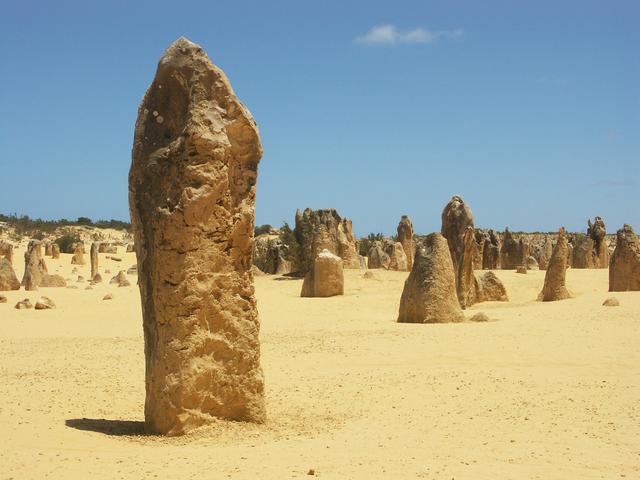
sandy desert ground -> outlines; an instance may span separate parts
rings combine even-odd
[[[79,289],[42,289],[38,292],[5,292],[9,303],[0,304],[0,423],[2,430],[0,479],[60,478],[125,479],[309,478],[310,473],[324,478],[545,479],[591,479],[640,478],[640,292],[616,293],[621,307],[601,307],[608,294],[608,270],[568,270],[566,283],[576,298],[545,304],[535,301],[544,279],[542,270],[523,275],[510,271],[495,272],[507,287],[511,302],[477,304],[466,313],[486,312],[492,322],[418,326],[395,323],[405,273],[375,270],[376,279],[364,279],[359,271],[346,271],[344,296],[324,299],[298,297],[302,281],[273,276],[256,277],[256,288],[262,322],[262,358],[267,387],[268,424],[257,425],[222,422],[177,439],[143,435],[144,359],[140,302],[134,275],[130,287],[118,288],[107,280],[136,261],[120,247],[121,263],[100,258],[104,282],[90,291],[75,281],[69,254],[57,260],[46,258],[50,273],[62,273]],[[54,298],[58,309],[48,311],[16,310],[14,304],[27,295],[33,302],[40,293]],[[14,265],[21,278],[23,249],[16,252]],[[108,291],[115,295],[112,301],[101,300]],[[88,264],[78,272],[89,278]]]

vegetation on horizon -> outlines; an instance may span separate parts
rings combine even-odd
[[[9,215],[0,214],[0,222],[3,222],[15,229],[16,234],[20,235],[31,236],[34,238],[41,237],[46,233],[52,233],[57,229],[62,227],[79,226],[83,226],[101,228],[111,228],[119,230],[131,231],[131,223],[115,219],[107,220],[100,220],[93,222],[89,217],[80,217],[76,220],[61,219],[59,220],[46,220],[39,218],[33,219],[26,215],[17,215],[16,213]]]

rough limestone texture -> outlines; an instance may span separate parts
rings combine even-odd
[[[640,241],[630,225],[625,224],[622,229],[617,231],[615,250],[611,256],[609,268],[609,291],[636,291],[640,290]]]
[[[560,228],[557,242],[554,248],[545,276],[544,285],[538,299],[542,301],[555,301],[572,298],[566,287],[565,283],[567,264],[568,242],[566,236],[565,228]]]
[[[21,284],[25,286],[25,290],[37,290],[39,285],[41,285],[43,277],[47,274],[47,267],[43,257],[42,256],[42,245],[40,241],[36,240],[31,240],[24,255],[25,259],[25,268],[23,278]]]
[[[361,269],[358,251],[358,246],[353,231],[352,221],[341,217],[335,209],[329,209],[313,210],[307,207],[303,212],[297,211],[295,218],[295,236],[300,248],[301,255],[299,268],[302,274],[311,270],[318,254],[325,249],[342,258],[345,269]]]
[[[381,269],[379,268],[389,269],[390,264],[391,260],[388,254],[384,250],[382,242],[376,239],[371,246],[368,252],[368,263],[367,267],[370,269]]]
[[[52,309],[56,308],[56,306],[52,299],[46,296],[41,296],[38,300],[35,305],[35,309],[38,310]]]
[[[5,258],[0,258],[0,291],[19,290],[21,283],[18,279],[10,261]]]
[[[571,265],[573,268],[580,269],[590,269],[595,267],[594,262],[594,242],[589,236],[580,233],[572,236],[573,254],[573,261]]]
[[[593,262],[595,268],[607,268],[609,264],[609,254],[606,239],[606,227],[602,218],[597,215],[592,223],[589,219],[588,224],[587,235],[593,240]]]
[[[472,212],[470,208],[460,196],[454,195],[444,208],[442,214],[442,222],[441,233],[447,239],[455,271],[458,272],[458,265],[462,264],[462,259],[465,252],[465,236],[468,228],[474,229],[474,224]]]
[[[505,286],[493,272],[485,272],[477,281],[477,285],[476,298],[478,302],[489,301],[508,301],[508,297]]]
[[[482,269],[492,270],[500,268],[500,251],[501,245],[499,237],[494,230],[489,230],[487,238],[485,237],[482,254]]]
[[[12,244],[7,242],[1,241],[0,242],[0,257],[4,257],[12,266],[13,264],[13,250],[14,248]]]
[[[523,274],[527,274],[527,267],[523,265],[518,265],[516,269],[516,273]]]
[[[500,268],[507,270],[515,270],[518,265],[526,265],[526,259],[529,255],[529,244],[522,238],[516,239],[507,227],[504,232],[500,254]]]
[[[74,252],[71,260],[71,264],[80,265],[84,265],[85,263],[84,255],[85,251],[83,243],[80,242],[76,244],[74,248]]]
[[[91,273],[90,278],[93,280],[98,273],[98,258],[99,244],[93,241],[90,248],[90,259]]]
[[[59,259],[60,255],[60,248],[58,244],[57,243],[53,243],[52,246],[52,259]]]
[[[307,273],[304,279],[301,293],[301,297],[330,297],[344,294],[344,273],[343,260],[338,256],[325,249],[317,255],[312,270]]]
[[[407,266],[408,262],[403,245],[399,242],[390,242],[387,247],[385,252],[389,257],[389,265],[387,269],[397,271],[407,271]]]
[[[263,153],[257,127],[250,113],[236,97],[223,71],[213,65],[201,47],[182,38],[168,48],[158,64],[156,75],[139,108],[129,178],[129,198],[137,259],[144,326],[146,369],[145,421],[148,432],[178,435],[219,418],[241,421],[265,422],[264,382],[260,362],[259,321],[251,271],[254,227],[255,189],[258,163]]]
[[[398,322],[403,323],[437,323],[460,322],[464,321],[464,316],[456,295],[455,278],[451,256],[446,238],[438,233],[432,233],[425,238],[424,244],[416,248],[413,267],[404,285],[400,303]]]
[[[407,271],[411,271],[415,249],[414,236],[414,231],[412,223],[410,219],[407,215],[403,215],[397,227],[397,241],[401,243],[407,260]]]

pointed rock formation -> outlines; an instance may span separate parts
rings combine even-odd
[[[31,240],[24,255],[25,259],[25,270],[21,284],[25,286],[25,290],[37,290],[41,284],[44,276],[47,274],[47,268],[44,260],[42,256],[42,245],[40,241],[36,240]]]
[[[156,75],[139,108],[129,178],[129,198],[137,257],[145,339],[146,373],[145,421],[148,432],[178,435],[219,418],[241,421],[263,422],[265,418],[263,374],[260,365],[259,322],[251,270],[254,227],[255,186],[262,149],[256,124],[249,112],[235,95],[224,72],[213,65],[201,47],[181,38],[168,48],[158,64]]]
[[[84,265],[85,263],[84,255],[85,251],[83,242],[77,242],[74,248],[74,253],[71,260],[71,264],[80,265]]]
[[[640,290],[640,241],[630,225],[625,224],[622,229],[617,231],[616,246],[610,260],[609,273],[609,291],[636,291]]]
[[[411,272],[404,285],[400,303],[398,322],[403,323],[437,323],[460,322],[465,320],[457,298],[453,265],[446,238],[438,233],[432,233],[425,238],[424,245],[416,247],[414,262]]]
[[[0,291],[19,290],[21,284],[17,277],[13,268],[11,264],[7,258],[0,258]]]
[[[407,215],[403,215],[397,227],[397,241],[401,243],[404,250],[407,261],[407,271],[411,271],[415,249],[413,224]]]
[[[538,299],[542,301],[554,301],[566,299],[571,297],[565,285],[566,272],[567,266],[567,258],[568,244],[565,229],[560,227],[557,243],[554,248],[545,276],[544,285]]]

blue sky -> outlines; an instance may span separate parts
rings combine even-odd
[[[215,63],[226,71],[236,92],[258,121],[265,153],[259,168],[256,224],[292,222],[296,208],[334,208],[353,220],[356,233],[393,232],[402,213],[410,215],[418,233],[439,230],[441,209],[453,194],[459,194],[472,206],[477,226],[526,230],[585,229],[587,218],[601,214],[611,232],[626,222],[640,229],[640,1],[410,1],[378,2],[242,1],[226,2],[104,1],[2,1],[0,21],[0,111],[0,212],[47,218],[128,218],[127,179],[136,111],[164,49],[182,35],[203,46]]]

